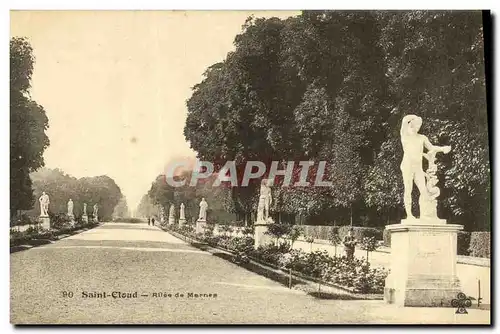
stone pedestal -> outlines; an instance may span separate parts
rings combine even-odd
[[[460,225],[446,224],[445,220],[439,219],[426,218],[420,219],[403,220],[401,224],[389,225],[385,227],[391,234],[391,260],[390,273],[385,282],[384,298],[387,303],[396,304],[402,306],[447,307],[460,291],[460,283],[456,274],[457,248],[457,232],[464,227]]]
[[[98,223],[99,221],[98,217],[94,217],[93,220],[95,223]]]
[[[88,223],[88,216],[87,215],[83,215],[82,217],[82,221],[85,223]]]
[[[181,227],[186,224],[186,220],[185,218],[181,218],[180,220],[179,218],[179,227]]]
[[[50,229],[50,220],[49,216],[41,216],[39,217],[40,221],[40,226],[44,229]]]
[[[206,225],[207,225],[206,220],[202,220],[198,219],[196,223],[196,233],[204,233]]]
[[[269,235],[265,233],[268,231],[268,225],[270,224],[264,221],[259,221],[254,224],[254,249],[259,248],[257,247],[262,246],[273,243],[273,238]]]
[[[169,225],[174,225],[175,223],[175,217],[169,217],[168,222]]]

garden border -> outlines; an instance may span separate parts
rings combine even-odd
[[[354,292],[348,288],[334,284],[329,282],[325,282],[315,278],[292,271],[292,279],[309,285],[318,284],[341,291],[341,293],[354,299],[363,300],[383,300],[383,294],[362,294]],[[179,239],[189,243],[192,246],[212,253],[206,248],[210,248],[213,250],[218,250],[233,256],[237,255],[236,253],[228,249],[217,246],[210,245],[206,243],[172,230],[159,226],[160,229],[170,234]],[[265,270],[274,274],[283,275],[287,281],[289,278],[289,272],[272,264],[262,261],[247,255],[248,258],[251,264],[256,265]],[[261,274],[249,268],[242,263],[237,263],[233,262],[234,264],[261,275]],[[271,275],[262,275],[274,280]],[[200,245],[204,245],[204,249],[201,248]]]
[[[21,244],[12,246],[10,244],[10,254],[22,251],[49,244],[62,239],[96,228],[104,224],[104,222],[100,222],[95,225],[91,227],[83,227],[73,231],[67,232],[62,233],[49,238],[38,238],[28,239]],[[43,241],[42,243],[30,244],[34,241]]]

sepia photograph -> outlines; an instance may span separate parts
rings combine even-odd
[[[491,325],[491,244],[492,206],[490,151],[492,120],[492,13],[487,10],[209,10],[11,10],[9,39],[10,271],[10,324],[15,325],[275,325]]]

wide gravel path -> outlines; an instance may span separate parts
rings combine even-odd
[[[470,310],[468,315],[456,315],[455,310],[448,308],[404,308],[388,305],[381,301],[318,300],[300,291],[288,289],[277,283],[189,245],[156,227],[140,224],[107,223],[98,227],[51,244],[11,254],[11,323],[16,324],[247,324],[271,324],[316,323],[320,324],[415,323],[489,323],[490,311]],[[89,298],[99,293],[102,298]],[[132,298],[120,298],[120,293]]]

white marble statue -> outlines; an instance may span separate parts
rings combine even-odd
[[[93,207],[93,216],[96,217],[98,216],[98,204],[96,203]]]
[[[171,204],[169,211],[169,218],[174,218],[175,216],[175,208],[173,204]]]
[[[400,135],[404,154],[400,168],[402,172],[404,188],[404,204],[408,219],[415,219],[411,211],[412,203],[411,193],[415,182],[420,194],[419,204],[420,204],[421,217],[432,217],[437,218],[436,209],[436,198],[439,194],[439,188],[436,187],[437,181],[435,174],[437,169],[435,163],[435,156],[437,152],[448,153],[451,149],[450,145],[441,147],[432,145],[426,136],[418,133],[422,124],[422,118],[415,115],[407,115],[403,117]],[[425,174],[422,167],[422,159],[424,156],[429,162],[429,169]],[[424,155],[424,148],[428,150]]]
[[[87,216],[87,205],[85,202],[83,205],[83,216]]]
[[[185,220],[185,206],[182,202],[180,205],[180,220]]]
[[[50,202],[49,196],[44,192],[42,192],[42,194],[40,198],[39,199],[40,205],[40,209],[41,213],[40,216],[43,217],[47,217],[48,215],[48,209]]]
[[[202,198],[202,199],[199,205],[200,209],[199,214],[199,216],[198,220],[202,221],[206,221],[207,217],[207,214],[208,204],[205,199],[206,198]]]
[[[267,179],[263,179],[261,182],[260,194],[259,198],[258,207],[257,217],[257,221],[267,221],[269,217],[269,210],[272,203],[272,197],[271,188],[272,184],[271,180]]]
[[[159,212],[160,222],[163,223],[165,219],[164,209],[163,206],[160,206],[159,208]]]
[[[74,207],[74,203],[73,203],[72,199],[69,199],[68,203],[67,204],[67,214],[69,217],[73,217],[74,216],[73,211]]]

